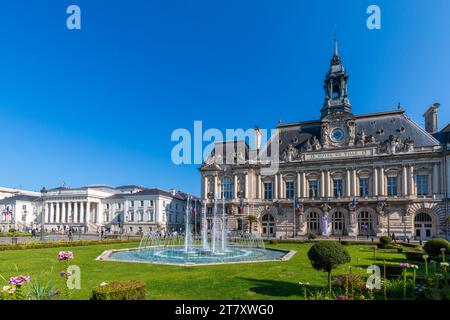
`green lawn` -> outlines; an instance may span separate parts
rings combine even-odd
[[[306,254],[312,244],[288,244],[270,245],[270,247],[297,250],[296,255],[288,261],[187,267],[157,265],[134,263],[98,261],[94,259],[106,249],[134,247],[139,244],[127,243],[66,248],[74,253],[75,259],[71,263],[81,267],[81,290],[73,290],[73,299],[89,299],[93,287],[104,281],[109,282],[115,280],[131,279],[144,281],[147,285],[149,299],[300,299],[299,281],[308,282],[313,286],[326,286],[326,274],[312,269]],[[5,279],[19,274],[30,275],[32,280],[40,279],[43,284],[51,281],[54,286],[62,288],[62,281],[59,277],[59,273],[63,268],[63,264],[57,261],[57,253],[65,248],[51,248],[49,249],[35,249],[0,252],[0,275]],[[352,258],[351,265],[363,267],[372,264],[373,258],[371,246],[365,245],[347,246]],[[399,262],[404,260],[404,254],[396,253],[378,252],[376,258]],[[0,278],[0,286],[6,284],[5,280]],[[339,274],[342,269],[338,269],[333,274]]]

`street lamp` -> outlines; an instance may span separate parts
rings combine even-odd
[[[45,197],[47,193],[47,191],[45,187],[43,187],[40,192],[41,192],[42,202],[42,208],[41,221],[40,240],[43,241],[44,241],[44,235],[45,229],[44,231],[45,220],[45,216],[46,212],[45,207]]]

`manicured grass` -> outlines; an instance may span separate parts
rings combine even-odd
[[[103,261],[96,261],[95,258],[107,249],[136,247],[139,243],[125,243],[66,248],[75,254],[75,259],[70,263],[78,265],[81,269],[81,289],[72,291],[72,299],[89,299],[93,287],[104,281],[123,280],[130,279],[144,281],[147,285],[147,299],[300,299],[301,291],[298,282],[309,282],[311,286],[326,287],[326,273],[313,270],[307,257],[307,252],[312,244],[287,244],[271,245],[267,247],[297,250],[297,254],[290,261],[186,267]],[[50,281],[56,287],[61,288],[63,283],[58,273],[63,269],[63,263],[57,262],[57,253],[65,248],[49,248],[45,249],[21,250],[0,252],[0,274],[4,279],[0,279],[0,285],[4,285],[9,277],[21,274],[31,276],[32,281],[38,279],[44,284]],[[365,267],[373,263],[373,254],[370,246],[366,245],[347,246],[352,259],[351,266]],[[377,258],[381,260],[400,262],[406,260],[403,253],[377,251]],[[339,274],[344,270],[340,268],[332,273]]]

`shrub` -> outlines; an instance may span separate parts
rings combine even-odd
[[[8,233],[15,233],[17,230],[14,228],[10,228],[8,231]]]
[[[424,260],[423,258],[424,252],[411,251],[407,251],[406,253],[406,257],[408,261],[410,261],[423,262]]]
[[[278,244],[278,241],[276,240],[269,240],[269,244],[273,244],[274,245]]]
[[[310,233],[308,237],[309,239],[313,239],[312,240],[317,238],[317,234],[315,233]]]
[[[331,294],[331,271],[338,266],[342,264],[348,263],[352,260],[347,250],[344,246],[337,242],[331,241],[319,241],[312,246],[309,250],[307,254],[313,268],[317,270],[322,270],[328,273],[328,286]]]
[[[125,281],[115,281],[108,284],[98,286],[94,288],[92,292],[92,296],[91,300],[145,300],[145,283],[141,281],[127,280]]]
[[[373,242],[369,241],[362,241],[342,240],[340,243],[345,246],[356,245],[373,245]]]
[[[31,249],[48,248],[66,247],[85,246],[96,245],[109,244],[130,243],[140,241],[135,239],[121,239],[119,240],[106,240],[102,241],[94,240],[85,240],[68,242],[66,241],[39,242],[34,242],[20,243],[16,245],[0,245],[0,251],[13,250]]]
[[[396,278],[403,274],[403,268],[398,264],[386,264],[386,277],[391,279],[392,278]]]
[[[450,243],[448,240],[441,238],[435,238],[430,240],[424,245],[424,249],[429,255],[433,256],[437,256],[441,254],[441,248],[445,248],[446,249],[445,253],[449,253],[450,247]]]
[[[380,242],[380,247],[383,248],[387,248],[385,247],[391,243],[391,238],[387,236],[382,236],[382,238],[381,236],[379,240]]]

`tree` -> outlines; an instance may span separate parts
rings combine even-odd
[[[249,215],[245,218],[249,224],[250,229],[250,233],[252,233],[253,227],[252,229],[253,223],[258,223],[258,220],[256,216],[252,215]]]
[[[328,282],[329,294],[331,294],[331,271],[339,265],[348,263],[352,260],[346,248],[341,244],[337,242],[331,241],[319,241],[312,246],[308,252],[308,257],[310,260],[311,264],[315,270],[322,271],[322,270],[328,273]]]

